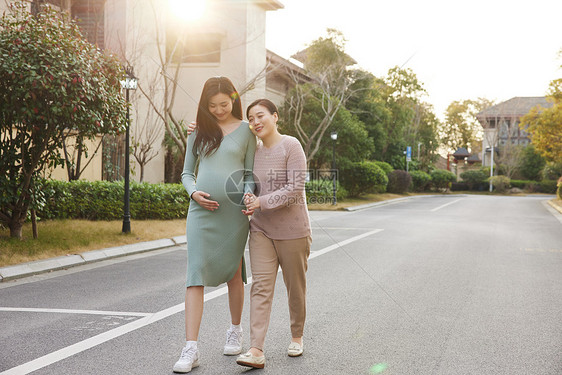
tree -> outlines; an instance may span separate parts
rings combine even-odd
[[[521,145],[514,144],[509,140],[500,148],[498,157],[497,158],[497,162],[500,167],[503,174],[511,179],[519,171],[521,164],[521,155],[525,147]]]
[[[330,136],[330,132],[334,131],[338,133],[338,139],[336,143],[336,162],[339,170],[353,162],[357,162],[365,160],[370,157],[373,147],[373,140],[369,136],[364,125],[357,117],[353,115],[345,108],[340,108],[334,119],[333,123],[328,132],[326,132],[321,142],[319,150],[314,157],[309,163],[309,167],[319,169],[331,165],[333,154],[333,141]],[[322,112],[317,102],[309,102],[305,108],[303,116],[303,124],[308,124],[304,126],[314,126],[318,118],[322,116]],[[281,120],[280,125],[283,129],[283,132],[294,136],[294,128],[285,129],[286,125]],[[307,127],[305,131],[310,131]]]
[[[482,131],[477,119],[476,114],[492,105],[492,102],[483,98],[479,98],[476,100],[471,100],[453,101],[447,108],[445,121],[439,130],[442,145],[449,150],[454,151],[459,147],[463,147],[474,152],[479,148],[481,149]]]
[[[353,93],[350,86],[364,73],[358,70],[349,70],[347,66],[354,65],[354,60],[345,53],[345,40],[342,33],[333,29],[328,29],[328,36],[320,38],[312,42],[306,50],[299,54],[304,63],[306,74],[312,78],[312,83],[301,83],[301,78],[294,75],[293,79],[296,85],[286,98],[284,106],[284,117],[286,121],[287,127],[294,129],[296,136],[302,143],[307,160],[311,161],[319,150],[325,134],[340,109],[345,107],[347,101]],[[320,110],[313,122],[307,123],[303,115],[310,102],[315,102]]]
[[[540,180],[542,171],[546,164],[545,160],[536,150],[535,146],[532,144],[523,149],[520,158],[520,171],[524,178],[528,180]]]
[[[406,169],[403,153],[408,145],[415,149],[420,144],[420,165],[426,169],[436,158],[435,150],[438,148],[437,129],[439,122],[433,111],[433,107],[423,101],[423,97],[427,94],[422,84],[411,69],[403,69],[397,66],[390,69],[386,77],[378,82],[378,87],[384,99],[390,114],[383,123],[383,128],[386,135],[385,142],[382,149],[377,151],[377,159],[389,162],[395,169]]]
[[[155,142],[160,138],[161,127],[155,125],[155,111],[149,106],[145,107],[144,116],[140,116],[139,106],[134,106],[137,122],[137,126],[132,129],[131,140],[131,151],[137,162],[139,164],[140,172],[139,182],[143,182],[145,167],[148,163],[158,155],[158,151],[154,147]]]
[[[549,101],[553,102],[553,106],[550,108],[535,107],[527,114],[521,118],[519,127],[530,134],[531,141],[539,153],[548,161],[554,162],[562,160],[562,79],[558,79],[551,82],[547,98]]]
[[[120,64],[114,57],[105,55],[83,38],[77,27],[66,14],[46,8],[34,16],[27,11],[27,2],[22,0],[12,4],[9,12],[0,18],[0,139],[2,146],[0,150],[0,223],[9,227],[11,236],[21,238],[21,231],[34,195],[33,178],[45,168],[63,164],[61,150],[65,139],[74,133],[86,138],[92,138],[101,133],[113,133],[124,129],[126,104],[121,94],[119,79],[123,74]]]

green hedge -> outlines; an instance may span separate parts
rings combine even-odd
[[[431,179],[432,186],[436,189],[447,189],[450,187],[451,183],[456,182],[456,175],[448,170],[437,169],[432,171],[430,175]]]
[[[540,193],[552,194],[556,194],[557,190],[557,181],[555,180],[543,180],[539,182]]]
[[[72,181],[40,180],[39,184],[44,197],[44,202],[38,208],[38,216],[43,219],[77,219],[100,220],[116,220],[123,217],[123,205],[124,185],[123,181],[117,182],[97,181],[93,182],[85,181]],[[153,219],[161,219],[166,220],[186,217],[189,204],[189,197],[182,184],[153,184],[132,182],[130,186],[130,206],[131,218],[136,220]]]
[[[551,194],[555,194],[557,189],[557,180],[543,180],[539,182],[531,180],[511,180],[510,184],[512,188],[513,187],[519,188],[527,191],[528,192],[537,192]]]
[[[560,177],[557,182],[557,187],[558,185],[557,192],[558,198],[562,200],[562,177]]]
[[[333,181],[329,180],[313,180],[306,183],[305,187],[306,191],[307,203],[310,204],[318,203],[319,204],[329,204],[333,203]],[[336,181],[336,197],[337,201],[344,200],[348,196],[348,192]]]
[[[482,190],[489,176],[481,169],[478,170],[472,170],[466,171],[460,174],[462,181],[468,185],[469,190]]]
[[[388,182],[388,178],[386,174],[378,165],[373,162],[367,161],[357,162],[340,171],[341,182],[344,187],[352,197],[356,197],[362,194],[369,193],[385,193]]]
[[[421,171],[417,170],[419,171],[415,171],[409,172],[412,178],[413,190],[417,192],[421,192],[427,190],[428,190],[429,187],[431,182],[431,177],[428,173]]]

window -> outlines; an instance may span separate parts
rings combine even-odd
[[[169,59],[174,63],[220,63],[221,53],[221,35],[216,33],[206,33],[188,34],[180,38],[171,32],[167,32],[167,49],[166,53]]]

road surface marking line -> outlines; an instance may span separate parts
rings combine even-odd
[[[28,312],[51,313],[81,314],[101,315],[122,316],[147,316],[152,315],[152,313],[130,312],[103,311],[91,310],[84,310],[62,309],[36,308],[24,308],[4,307],[0,307],[0,311],[9,312]]]
[[[350,238],[341,242],[336,243],[323,249],[316,251],[311,252],[310,257],[309,255],[309,260],[337,249],[346,245],[350,243],[379,232],[383,231],[383,229],[375,229],[375,230]]]
[[[431,210],[429,211],[434,212],[440,209],[453,204],[457,202],[462,200],[462,198],[460,199],[458,199],[448,203],[442,205]]]
[[[311,229],[316,229],[316,230],[320,229],[325,230],[365,230],[369,228],[361,228],[343,227],[329,227],[315,226],[311,226]]]
[[[27,374],[40,369],[116,338],[176,314],[184,310],[185,306],[184,302],[174,306],[146,316],[134,321],[71,345],[0,373],[0,375],[18,375]],[[327,253],[353,242],[382,231],[384,229],[377,229],[348,239],[314,252],[308,257],[311,259]],[[208,301],[228,293],[227,285],[223,287],[204,294],[204,302]],[[249,277],[247,285],[251,284],[252,280]]]

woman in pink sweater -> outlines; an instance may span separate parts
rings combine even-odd
[[[246,207],[245,214],[251,215],[249,244],[252,275],[252,283],[250,299],[250,327],[251,349],[246,353],[241,355],[236,359],[238,364],[262,369],[265,365],[264,342],[269,323],[275,284],[279,265],[281,266],[284,282],[287,287],[292,338],[288,350],[288,355],[294,357],[303,354],[303,332],[306,313],[306,279],[307,261],[310,251],[311,233],[305,193],[305,181],[307,169],[304,151],[299,141],[293,137],[280,134],[277,127],[278,111],[274,103],[266,99],[258,99],[247,107],[247,116],[252,132],[261,139],[256,150],[254,162],[254,176],[257,187],[256,194],[247,194],[245,199]]]

